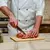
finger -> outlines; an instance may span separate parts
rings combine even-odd
[[[29,38],[30,38],[30,34],[26,34],[26,37]]]
[[[34,39],[37,34],[37,32],[35,31],[33,31],[32,36]]]
[[[36,31],[32,31],[34,32],[31,34],[35,35],[36,33]]]
[[[11,26],[15,28],[17,27],[14,22],[10,22]]]
[[[10,22],[11,26],[15,27],[14,26],[14,23],[12,22]]]
[[[36,33],[35,36],[36,39],[38,37],[38,33]]]
[[[34,38],[34,32],[32,35],[32,38]]]
[[[15,29],[17,26],[17,22],[13,22],[14,24]]]
[[[16,19],[15,26],[17,26],[18,25],[18,21]]]

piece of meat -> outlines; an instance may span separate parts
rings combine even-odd
[[[26,35],[26,34],[21,37],[23,39],[27,39],[28,37]]]
[[[39,35],[35,35],[30,33],[28,34],[18,33],[16,36],[19,38],[23,39],[32,38],[37,38],[38,36]]]
[[[27,34],[19,33],[15,36],[22,39],[27,39],[28,38]]]
[[[25,35],[23,33],[19,33],[16,35],[18,38],[21,38]]]

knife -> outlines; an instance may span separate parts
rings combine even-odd
[[[18,26],[16,28],[22,32],[24,33],[22,34],[27,34]],[[13,23],[10,22],[11,26]],[[13,24],[13,26],[14,26],[14,25]]]
[[[18,26],[17,25],[17,29],[21,31],[22,32],[24,33],[22,34],[27,34]]]

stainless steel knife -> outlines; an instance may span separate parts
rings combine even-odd
[[[22,32],[24,33],[22,34],[27,34],[18,26],[17,25],[17,29],[21,31]]]

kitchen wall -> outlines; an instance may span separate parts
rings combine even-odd
[[[45,8],[44,12],[43,23],[47,23],[50,24],[50,0],[45,0]]]

